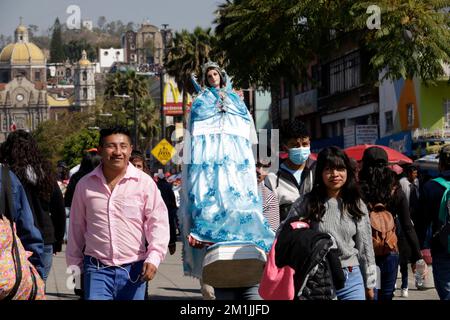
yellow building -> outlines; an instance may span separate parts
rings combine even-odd
[[[30,42],[27,27],[21,23],[15,30],[15,42],[8,45],[1,51],[0,56],[0,141],[4,140],[8,132],[15,129],[34,130],[40,122],[45,121],[48,117],[48,109],[46,83],[46,60],[42,51],[34,44]]]

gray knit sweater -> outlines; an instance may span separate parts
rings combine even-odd
[[[329,198],[325,203],[325,207],[326,211],[318,225],[318,230],[327,233],[331,235],[334,243],[333,247],[338,249],[340,260],[342,267],[355,266],[360,266],[364,280],[366,288],[374,288],[376,285],[376,267],[372,241],[370,222],[366,205],[360,200],[360,209],[364,212],[364,216],[358,221],[354,220],[347,211],[343,211],[342,199]],[[303,197],[294,203],[287,219],[294,216],[302,217],[306,216],[306,205],[309,197]]]

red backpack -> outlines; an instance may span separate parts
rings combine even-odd
[[[379,203],[372,207],[369,214],[372,231],[372,235],[373,245],[375,256],[381,256],[386,255],[392,252],[398,252],[398,247],[397,243],[398,241],[396,233],[396,227],[394,219],[392,214],[387,210],[383,204]]]

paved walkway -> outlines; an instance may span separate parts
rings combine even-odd
[[[200,290],[199,280],[193,278],[184,276],[182,271],[181,252],[181,243],[177,242],[177,252],[172,256],[168,254],[159,269],[154,279],[150,282],[149,289],[149,295],[151,300],[201,300],[202,296]],[[66,285],[67,279],[65,257],[64,252],[57,254],[54,260],[52,269],[47,281],[47,298],[50,300],[74,300],[78,299],[73,290],[69,290]],[[431,268],[430,273],[431,278],[426,281],[429,289],[420,291],[415,288],[412,272],[409,272],[409,297],[405,298],[399,297],[401,290],[397,290],[395,300],[438,300],[437,294],[433,287]],[[400,288],[400,278],[397,282],[397,287]]]
[[[163,262],[160,266],[155,278],[150,282],[149,289],[150,300],[201,300],[202,296],[200,290],[199,280],[193,278],[184,276],[182,271],[181,254],[181,243],[178,241],[176,253],[173,255],[168,254]],[[66,274],[65,252],[63,252],[54,257],[52,269],[47,281],[47,299],[52,300],[74,300],[79,299],[72,290],[68,289],[66,283],[69,274]]]

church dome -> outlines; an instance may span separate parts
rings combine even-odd
[[[21,32],[19,33],[24,33],[28,31],[26,26],[25,26],[21,24],[22,25],[20,25],[16,28],[16,32],[18,33]]]
[[[80,66],[84,67],[92,65],[91,64],[91,63],[87,58],[87,54],[85,50],[83,50],[82,53],[82,58],[78,61],[80,62],[78,62]]]
[[[26,42],[22,43],[15,43],[7,45],[0,53],[0,63],[17,64],[34,64],[45,65],[45,57],[41,49],[34,44],[30,42]]]
[[[29,41],[29,35],[27,27],[23,25],[21,20],[19,25],[15,30],[15,43],[10,44],[5,47],[0,54],[0,64],[21,65],[45,65],[46,61],[45,57],[41,49],[34,44]]]

